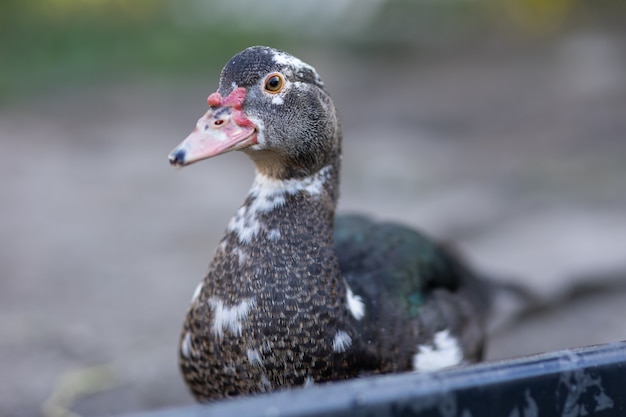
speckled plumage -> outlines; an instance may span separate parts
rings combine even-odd
[[[222,71],[218,93],[210,98],[211,109],[199,122],[195,132],[169,155],[172,164],[183,165],[233,149],[242,149],[256,164],[257,176],[246,200],[230,222],[201,285],[195,291],[180,340],[180,364],[185,380],[196,399],[203,401],[359,376],[366,374],[438,367],[438,351],[447,350],[444,361],[469,362],[480,359],[483,345],[482,319],[488,303],[482,284],[450,254],[412,230],[397,225],[376,223],[358,216],[334,218],[338,194],[341,147],[341,131],[334,106],[314,68],[289,55],[266,47],[251,47],[232,58]],[[268,78],[277,73],[284,79],[278,92],[268,90]],[[198,150],[205,140],[216,144],[210,151]],[[223,146],[223,137],[234,138],[232,147]]]

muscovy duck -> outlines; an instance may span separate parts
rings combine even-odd
[[[188,387],[199,402],[372,374],[413,370],[427,371],[481,360],[484,342],[484,319],[490,301],[484,283],[446,250],[415,231],[396,224],[378,223],[359,216],[334,216],[338,195],[342,135],[335,106],[314,68],[291,55],[269,47],[255,46],[236,54],[222,70],[218,90],[208,97],[209,111],[199,119],[193,132],[168,155],[171,165],[182,166],[237,149],[246,153],[256,165],[256,177],[247,198],[229,223],[205,277],[194,292],[179,344],[180,367]]]

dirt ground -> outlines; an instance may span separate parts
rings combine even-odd
[[[345,140],[340,212],[356,211],[413,225],[439,238],[454,242],[476,268],[500,280],[523,283],[553,307],[495,329],[489,347],[489,359],[494,359],[625,339],[626,329],[626,171],[626,36],[598,31],[577,32],[540,46],[490,47],[483,50],[362,57],[315,49],[293,51],[316,66],[334,97],[342,116]],[[178,171],[170,169],[166,155],[188,132],[205,108],[205,97],[217,87],[216,74],[207,74],[206,79],[179,81],[138,80],[47,92],[0,108],[0,140],[2,144],[0,226],[0,415],[11,417],[51,414],[67,406],[79,414],[97,416],[192,403],[178,373],[176,351],[180,328],[192,292],[203,275],[221,233],[243,199],[252,179],[253,168],[243,154],[231,154]]]

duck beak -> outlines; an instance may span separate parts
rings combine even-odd
[[[194,130],[169,154],[169,161],[171,165],[180,167],[230,151],[242,149],[257,143],[257,128],[246,116],[241,109],[244,96],[232,98],[232,94],[224,100],[215,93],[209,97],[209,104],[213,106],[204,116],[199,119]]]

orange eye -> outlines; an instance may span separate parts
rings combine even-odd
[[[277,73],[273,73],[266,78],[264,88],[268,93],[272,94],[276,94],[280,92],[284,86],[284,81],[283,76]]]

